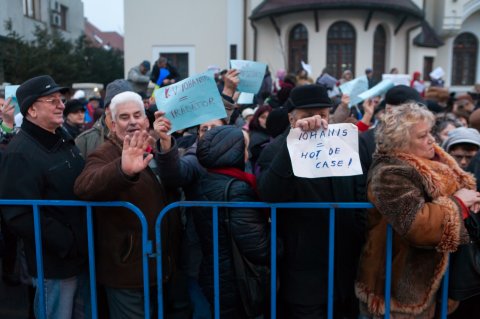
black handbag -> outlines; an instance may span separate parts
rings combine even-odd
[[[268,267],[264,266],[259,266],[252,263],[240,252],[231,231],[231,224],[230,211],[226,208],[226,215],[227,217],[225,221],[227,231],[231,241],[232,259],[236,282],[243,308],[248,318],[254,318],[263,314],[266,306],[267,298],[267,291],[269,275]],[[236,179],[231,179],[227,184],[224,197],[226,202],[228,200],[228,194],[230,186]]]
[[[480,294],[480,217],[475,214],[471,214],[465,221],[465,225],[473,242],[458,247],[457,251],[450,255],[449,288],[449,297],[454,300],[463,301],[476,295]]]

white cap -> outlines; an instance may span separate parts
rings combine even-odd
[[[254,110],[250,108],[247,108],[243,110],[241,114],[244,119],[245,119],[249,116],[253,116],[254,114]]]

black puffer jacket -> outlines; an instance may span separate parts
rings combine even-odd
[[[200,163],[206,168],[235,168],[243,170],[244,166],[245,152],[244,136],[240,129],[229,126],[221,126],[208,131],[198,145],[197,156]],[[252,262],[259,265],[267,265],[269,238],[268,217],[263,211],[252,209],[230,209],[231,229],[239,250]],[[240,299],[235,283],[233,266],[231,258],[231,243],[226,227],[227,212],[219,209],[219,255],[221,314],[221,318],[242,318]],[[194,221],[201,243],[204,258],[201,266],[199,282],[213,308],[213,254],[212,231],[212,209],[206,208],[195,212]],[[195,200],[221,201],[225,200],[225,189],[228,182],[234,177],[210,172],[200,178],[195,188]],[[248,183],[236,178],[230,185],[228,193],[228,201],[236,201],[240,202],[257,201],[256,193]]]

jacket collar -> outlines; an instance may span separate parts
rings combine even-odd
[[[57,128],[54,134],[36,125],[28,120],[29,119],[24,118],[21,128],[24,131],[33,138],[50,151],[58,147],[61,143],[66,141],[73,142],[72,137],[67,133],[66,133],[62,127]]]

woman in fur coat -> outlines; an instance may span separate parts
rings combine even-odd
[[[470,239],[463,222],[470,212],[477,213],[480,207],[480,193],[476,192],[475,180],[470,174],[463,171],[452,158],[438,146],[430,132],[434,123],[434,115],[424,107],[414,103],[408,103],[394,108],[386,114],[376,133],[377,148],[368,177],[368,198],[376,207],[369,212],[368,223],[368,237],[361,257],[355,290],[360,302],[360,310],[364,318],[383,318],[385,310],[384,290],[385,284],[385,260],[387,223],[393,226],[393,246],[391,300],[391,319],[420,319],[434,318],[436,294],[448,264],[448,253],[456,251],[459,245],[468,243]]]

